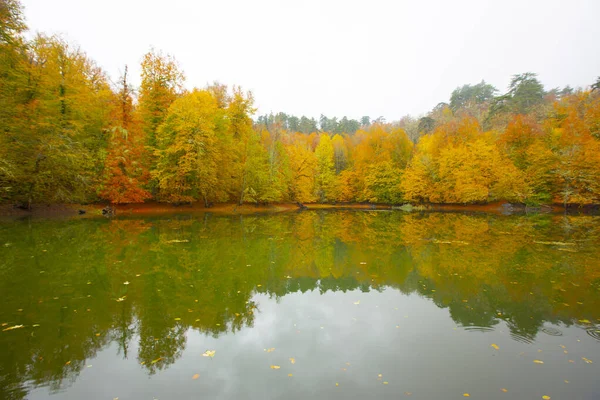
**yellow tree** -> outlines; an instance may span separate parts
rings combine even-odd
[[[152,176],[157,180],[160,199],[172,203],[192,202],[202,199],[207,207],[211,202],[225,200],[219,190],[217,169],[219,168],[219,150],[217,134],[217,128],[224,126],[224,112],[218,108],[217,101],[209,91],[194,90],[173,102],[163,124],[159,126],[157,137],[157,149],[155,153],[157,160],[156,167],[152,172]]]
[[[316,201],[315,193],[315,175],[317,164],[315,154],[312,149],[312,138],[303,134],[295,133],[288,138],[289,142],[285,144],[285,148],[289,161],[289,165],[291,173],[291,177],[289,190],[291,200],[299,202],[312,202]]]
[[[521,173],[526,185],[526,202],[533,204],[551,203],[552,198],[553,170],[556,164],[556,158],[550,147],[550,138],[537,123],[533,117],[518,115],[512,119],[505,130],[499,137],[497,144],[501,150]]]
[[[583,204],[597,203],[600,199],[600,140],[593,135],[595,126],[599,126],[598,115],[598,99],[595,94],[584,90],[555,103],[553,117],[547,121],[554,143],[554,151],[558,158],[558,165],[555,170],[556,185],[555,199],[563,203],[565,207],[570,203]]]
[[[60,38],[39,35],[30,43],[29,58],[26,70],[28,84],[22,88],[24,92],[23,102],[17,106],[5,138],[11,145],[10,157],[19,168],[14,171],[14,185],[10,197],[30,204],[34,202],[56,202],[87,201],[93,199],[97,178],[101,171],[102,163],[94,162],[102,156],[105,147],[103,129],[108,125],[110,109],[106,105],[113,96],[104,73],[80,50],[71,46]]]
[[[315,192],[316,196],[320,202],[325,202],[335,200],[337,197],[337,184],[335,172],[334,150],[330,136],[326,132],[320,135],[319,143],[315,151],[315,155],[317,162],[315,181]]]
[[[414,157],[405,172],[401,185],[406,199],[410,201],[440,203],[478,203],[501,199],[522,201],[525,196],[524,183],[519,173],[510,161],[503,157],[495,143],[496,137],[492,132],[483,133],[475,119],[467,118],[457,122],[453,122],[440,126],[430,135],[423,137],[419,143]]]

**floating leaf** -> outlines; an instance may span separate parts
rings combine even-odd
[[[492,346],[495,350],[499,350],[499,346],[498,346],[495,344],[491,344],[491,348]]]
[[[360,303],[360,301],[357,301],[352,304],[356,305],[359,305]]]
[[[16,329],[22,328],[25,326],[23,325],[16,325],[3,329],[3,331],[8,331]]]
[[[589,320],[585,319],[582,319],[578,321],[585,324],[590,324],[591,322]]]
[[[502,388],[501,391],[505,393],[509,391],[505,388]]]
[[[269,353],[274,351],[276,349],[274,348],[270,348],[268,349],[264,349],[265,352]]]
[[[129,281],[126,281],[122,284],[127,285],[131,284],[130,283]]]
[[[587,363],[590,364],[594,363],[593,362],[593,361],[585,357],[582,357],[582,360]]]
[[[542,399],[546,400],[550,400],[551,398],[550,396],[544,395],[543,394]]]
[[[464,392],[463,397],[470,397],[470,394],[469,393],[465,393]]]
[[[337,383],[336,381],[335,386],[338,387],[339,385],[338,381]]]
[[[389,383],[386,381],[384,381],[383,384],[386,385]]]
[[[296,360],[295,362],[295,358],[291,357],[289,359],[291,363],[291,364],[295,364]]]
[[[215,356],[216,351],[214,350],[209,350],[205,351],[202,355],[202,356],[207,357],[211,357],[211,358]]]
[[[577,244],[573,243],[569,243],[553,241],[552,242],[538,241],[534,241],[536,240],[532,241],[537,244],[553,245],[560,246],[574,246]]]
[[[190,241],[186,239],[183,240],[172,240],[166,241],[167,244],[176,243],[186,243]]]
[[[151,361],[151,364],[155,364],[163,359],[161,358],[163,357],[160,357],[156,359]]]
[[[126,298],[126,296],[122,296],[124,297],[121,297],[115,300],[118,302],[121,302],[125,300]]]
[[[276,365],[271,365],[270,368],[273,369],[277,370],[281,368],[280,366]]]
[[[174,318],[175,321],[179,321],[182,319],[180,318]]]
[[[294,375],[290,373],[289,372],[288,377],[292,377]]]
[[[534,360],[533,362],[537,364],[544,364],[544,362],[540,360]]]
[[[200,375],[198,374],[194,374],[192,377],[193,381],[194,380],[198,379]]]

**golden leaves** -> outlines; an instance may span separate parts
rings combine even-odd
[[[470,394],[469,393],[465,393],[464,392],[463,397],[470,397]]]
[[[274,348],[267,348],[269,349],[264,349],[265,352],[269,353],[274,351],[276,349]]]
[[[499,346],[493,343],[492,342],[491,347],[494,348],[495,350],[499,350]]]
[[[202,355],[202,356],[207,357],[213,358],[215,355],[216,351],[214,350],[206,350]]]
[[[186,239],[180,240],[175,239],[173,240],[169,240],[164,243],[170,244],[177,243],[187,243],[190,241]]]
[[[544,362],[540,360],[533,360],[534,363],[539,364],[544,364]]]
[[[356,305],[359,305],[360,303],[360,301],[357,301],[352,304]]]
[[[508,391],[506,388],[502,388],[501,391],[505,393],[509,392]]]
[[[544,395],[543,394],[542,399],[546,400],[550,400],[551,398],[551,397],[547,395]]]
[[[152,360],[150,364],[155,364],[162,360],[162,357],[160,357],[154,360]]]
[[[582,359],[585,363],[590,364],[594,363],[593,362],[593,361],[585,357],[582,357]]]
[[[200,375],[196,373],[196,374],[193,375],[192,378],[194,380],[198,379]]]
[[[271,365],[270,368],[275,370],[279,370],[281,367],[278,365]]]
[[[295,358],[294,357],[290,357],[289,359],[291,363],[291,364],[295,364],[296,362]]]

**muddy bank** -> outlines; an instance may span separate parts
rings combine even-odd
[[[395,206],[383,204],[367,204],[347,203],[327,204],[307,203],[302,205],[295,203],[289,203],[262,205],[256,205],[248,204],[240,205],[228,203],[218,204],[207,208],[201,202],[190,205],[175,205],[163,203],[149,202],[150,203],[113,205],[109,206],[115,211],[110,216],[178,214],[203,213],[209,212],[214,214],[231,215],[243,215],[261,213],[270,213],[293,212],[304,209],[311,210],[339,209],[374,210],[426,211],[443,212],[477,212],[497,214],[546,213],[564,213],[563,205],[551,205],[540,207],[529,207],[524,205],[499,202],[477,205],[443,204],[431,204],[415,206]],[[71,217],[86,218],[102,216],[107,204],[91,204],[87,205],[73,204],[39,204],[33,205],[31,210],[22,209],[10,204],[0,205],[0,217],[24,217],[28,216],[41,217]],[[581,207],[571,205],[568,209],[568,213],[598,213],[598,205]]]

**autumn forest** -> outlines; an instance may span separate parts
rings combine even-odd
[[[0,10],[0,202],[27,205],[38,203],[136,203],[152,200],[176,204],[200,202],[207,206],[221,202],[268,204],[280,202],[312,203],[363,202],[391,204],[447,203],[476,204],[500,200],[531,205],[551,204],[580,205],[600,203],[600,79],[586,88],[544,88],[535,73],[516,74],[505,92],[483,81],[458,87],[451,93],[448,102],[442,102],[421,118],[406,117],[394,122],[366,116],[357,120],[322,117],[318,119],[281,113],[256,116],[252,93],[215,82],[202,88],[186,89],[183,69],[172,56],[153,49],[142,57],[140,87],[133,87],[126,67],[115,83],[83,51],[58,37],[39,34],[31,39],[25,39],[26,27],[18,0],[6,0]]]

